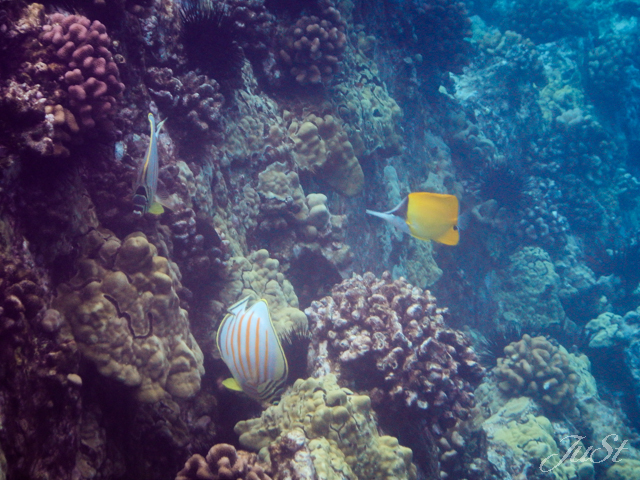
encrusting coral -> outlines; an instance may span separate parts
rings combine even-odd
[[[575,405],[575,388],[581,379],[570,365],[567,351],[562,347],[558,347],[542,336],[534,337],[525,334],[520,341],[512,343],[504,348],[505,357],[498,359],[495,373],[500,381],[499,386],[504,393],[512,396],[525,395],[534,398],[550,411],[566,411],[572,409]]]
[[[177,267],[165,258],[157,255],[156,247],[141,233],[131,234],[122,242],[107,230],[92,230],[81,241],[83,256],[78,262],[78,274],[67,283],[61,285],[53,305],[69,323],[80,352],[95,364],[100,373],[136,389],[138,400],[145,402],[155,402],[168,394],[180,398],[188,398],[200,389],[200,378],[204,373],[202,352],[190,332],[187,312],[182,309],[175,289],[179,284]]]
[[[65,69],[64,78],[71,107],[80,120],[79,124],[84,128],[93,128],[99,122],[105,119],[115,105],[116,99],[120,97],[124,89],[124,84],[120,82],[118,67],[110,50],[111,42],[104,25],[97,20],[92,22],[84,16],[55,13],[49,17],[50,23],[42,27],[43,31],[40,38],[45,45],[52,45],[55,50],[56,61],[63,64]]]
[[[212,446],[205,458],[198,454],[194,455],[187,460],[184,468],[176,475],[176,480],[271,480],[271,477],[265,473],[263,468],[257,464],[257,455],[243,451],[237,451],[232,445],[226,444],[219,444]]]
[[[278,405],[271,406],[258,418],[242,421],[236,425],[235,430],[240,436],[240,443],[247,448],[258,451],[263,458],[269,452],[271,461],[282,458],[284,450],[289,450],[311,459],[307,464],[309,478],[330,479],[348,478],[353,480],[374,478],[399,480],[416,478],[416,469],[412,463],[412,450],[399,445],[395,437],[379,436],[371,411],[371,399],[365,395],[356,395],[347,389],[338,387],[336,376],[331,374],[320,378],[299,379],[284,395]]]

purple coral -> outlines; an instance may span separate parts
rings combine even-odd
[[[443,463],[455,457],[459,449],[456,430],[459,421],[467,419],[474,404],[473,386],[480,382],[485,370],[480,366],[467,338],[460,332],[446,327],[444,321],[447,309],[438,308],[431,293],[411,285],[403,279],[393,280],[389,272],[383,273],[381,280],[369,272],[362,276],[356,275],[334,287],[331,295],[314,302],[305,311],[310,321],[312,333],[308,367],[312,375],[318,376],[331,372],[339,376],[341,382],[345,382],[359,390],[373,387],[369,393],[374,403],[386,406],[379,413],[382,422],[391,410],[401,411],[411,409],[409,417],[424,421],[440,449]]]
[[[66,84],[70,104],[75,113],[80,119],[80,123],[83,128],[93,128],[98,123],[106,118],[116,103],[116,99],[121,97],[124,87],[119,78],[119,70],[110,50],[111,42],[104,25],[96,20],[92,22],[86,17],[79,15],[64,15],[59,12],[50,16],[50,23],[44,26],[40,37],[43,43],[52,45],[58,61],[66,66],[67,70],[61,80]]]

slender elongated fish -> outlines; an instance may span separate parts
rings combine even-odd
[[[455,245],[459,242],[458,219],[459,206],[458,199],[452,195],[423,192],[415,192],[409,194],[398,206],[391,210],[383,213],[370,210],[365,210],[369,214],[382,218],[401,231],[422,240],[431,240],[448,245]]]
[[[217,345],[223,360],[234,377],[223,381],[223,385],[232,390],[242,391],[252,398],[262,402],[270,402],[282,392],[288,375],[288,363],[279,339],[270,317],[267,302],[263,299],[250,304],[250,297],[246,297],[229,308],[229,313],[224,317],[217,333]]]
[[[150,124],[151,130],[149,146],[144,161],[141,166],[133,197],[134,211],[143,214],[148,212],[158,216],[164,212],[164,207],[156,200],[156,194],[158,183],[158,177],[159,165],[157,143],[158,135],[166,119],[156,125],[155,119],[153,114],[149,112],[148,117]]]

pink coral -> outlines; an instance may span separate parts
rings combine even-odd
[[[97,20],[92,22],[86,17],[79,15],[66,15],[55,13],[49,17],[50,23],[44,26],[40,38],[44,44],[52,44],[58,62],[63,63],[68,69],[62,78],[67,85],[71,109],[80,117],[80,123],[83,128],[92,128],[98,123],[107,118],[116,102],[117,98],[121,97],[125,85],[119,81],[119,71],[110,50],[111,42],[104,25]]]

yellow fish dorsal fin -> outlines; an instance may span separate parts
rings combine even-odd
[[[459,206],[458,199],[453,195],[424,192],[415,192],[408,195],[407,211],[405,219],[412,236],[424,240],[432,240],[449,245],[457,245],[460,236],[457,227]]]
[[[234,391],[242,391],[242,389],[238,382],[237,382],[235,378],[231,377],[224,380],[222,383],[227,389]]]

